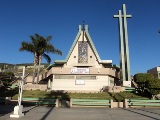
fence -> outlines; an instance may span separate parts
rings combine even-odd
[[[125,91],[128,92],[135,92],[136,91],[135,88],[129,87],[125,87]]]
[[[62,100],[51,98],[22,98],[22,105],[54,105],[56,107],[111,107],[109,108],[122,107],[120,108],[124,107],[126,108],[131,107],[135,107],[139,106],[144,107],[148,106],[153,107],[160,107],[160,100],[149,100],[129,99],[125,99],[124,102],[113,102],[113,100],[106,100],[90,99],[75,99],[71,98],[70,100],[66,101],[67,100]],[[14,104],[18,102],[17,100],[11,100],[11,97],[5,97],[7,98],[1,97],[0,98],[0,104]]]
[[[145,100],[131,99],[125,99],[125,107],[128,108],[126,107],[139,106],[145,107],[148,106],[154,106],[152,107],[160,106],[160,100]]]
[[[57,99],[49,98],[22,98],[22,104],[27,105],[55,105],[57,108],[58,104],[58,100]]]
[[[83,106],[93,106],[98,107],[99,106],[104,107],[102,106],[106,107],[108,106],[108,107],[112,106],[110,104],[110,100],[104,100],[90,99],[71,99],[70,102],[70,107],[76,107],[80,106],[78,107]]]

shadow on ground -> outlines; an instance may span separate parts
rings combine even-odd
[[[137,111],[137,110],[141,111],[141,109],[137,109],[135,112],[134,109],[129,109],[121,108],[124,110],[134,113],[147,117],[154,120],[160,120],[159,118],[154,117],[147,115],[149,114],[144,114]],[[143,112],[147,112],[149,111],[145,111]],[[151,112],[150,111],[150,113],[151,113]],[[155,114],[155,113],[154,112],[154,114]]]

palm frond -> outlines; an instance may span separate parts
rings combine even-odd
[[[52,39],[52,36],[48,36],[44,39],[46,39],[47,43]]]
[[[51,61],[51,60],[50,56],[44,53],[43,52],[43,56],[47,61],[49,64]]]
[[[55,49],[53,45],[51,44],[47,44],[45,52],[50,53],[48,52],[60,55],[62,55],[62,53],[59,49]]]
[[[19,51],[24,51],[33,52],[34,51],[34,47],[31,43],[27,42],[22,42],[21,44],[21,48],[20,46]]]
[[[20,49],[18,50],[22,51],[26,51],[30,52],[34,54],[34,57],[36,61],[39,61],[39,57],[42,56],[48,61],[46,62],[50,62],[51,60],[51,58],[46,54],[44,53],[52,53],[60,55],[62,55],[62,52],[58,49],[56,49],[53,45],[49,43],[52,38],[52,36],[48,36],[45,38],[42,36],[36,33],[37,34],[32,35],[34,36],[29,36],[31,40],[31,42],[22,42],[21,45]]]

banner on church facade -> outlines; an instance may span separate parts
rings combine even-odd
[[[89,68],[71,68],[71,74],[89,74]]]

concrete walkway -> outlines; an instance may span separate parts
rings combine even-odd
[[[38,106],[24,107],[23,112],[24,110],[25,115],[24,117],[18,118],[9,118],[10,114],[12,114],[14,106],[9,106],[1,105],[0,108],[0,120],[16,120],[14,119],[23,120],[160,120],[160,108],[129,108],[125,109],[121,108],[81,108],[58,108],[43,106]]]

